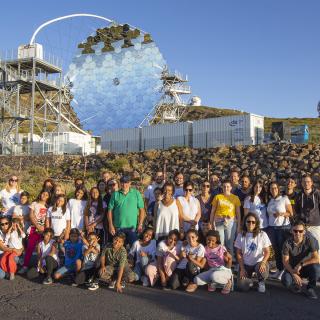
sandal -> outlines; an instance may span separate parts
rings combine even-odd
[[[186,292],[192,293],[196,291],[197,287],[197,284],[193,283],[189,283],[189,284],[186,289]]]
[[[223,294],[229,294],[231,290],[232,284],[230,279],[228,282],[223,288],[221,292]]]

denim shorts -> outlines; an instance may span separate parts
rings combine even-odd
[[[63,275],[65,275],[63,274],[74,272],[74,268],[70,266],[69,267],[65,266],[64,266],[60,268],[55,272],[60,274]]]

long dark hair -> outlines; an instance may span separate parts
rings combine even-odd
[[[66,210],[67,203],[67,199],[65,195],[60,195],[56,197],[54,205],[52,206],[52,210],[53,212],[57,211],[57,202],[59,198],[63,198],[64,199],[64,203],[62,207],[61,206],[63,215],[65,214]]]
[[[50,194],[54,192],[53,191],[55,187],[55,183],[53,179],[49,178],[47,179],[43,182],[42,190],[45,190],[50,192]],[[46,183],[48,182],[53,186],[49,189],[47,186],[46,188]]]
[[[97,202],[98,202],[97,209],[97,215],[102,215],[104,213],[103,210],[103,202],[101,194],[98,188],[96,187],[92,187],[89,192],[89,200],[87,201],[87,205],[85,211],[85,215],[89,216],[89,210],[92,205],[93,201],[97,201],[93,199],[92,198],[92,194],[93,190],[97,190],[99,194]]]
[[[46,190],[42,190],[38,195],[36,199],[36,203],[37,202],[41,201],[41,197],[43,193],[47,193],[49,196],[45,204],[47,208],[50,202],[50,196],[51,196],[50,192]]]
[[[87,200],[88,198],[88,193],[86,188],[84,188],[86,187],[82,185],[78,187],[75,189],[74,197],[76,198],[76,194],[79,190],[83,191],[84,194],[81,200]]]
[[[256,185],[260,185],[262,189],[259,195],[257,195],[262,203],[267,204],[268,200],[267,194],[266,191],[265,193],[264,182],[260,180],[258,180],[253,184],[252,189],[250,193],[250,200],[252,203],[254,202],[255,192],[254,190]]]
[[[280,188],[279,184],[275,181],[271,181],[268,186],[268,198],[269,200],[273,198],[273,197],[270,191],[271,185],[273,185],[273,184],[277,186],[278,190],[278,194],[277,197],[280,196],[281,196]]]
[[[243,224],[242,235],[244,236],[249,232],[247,228],[246,222],[249,217],[253,217],[255,220],[256,221],[254,230],[252,231],[254,239],[258,234],[259,234],[261,230],[260,229],[260,221],[256,214],[252,213],[248,213],[244,218]]]
[[[162,188],[162,191],[163,195],[166,188],[167,187],[169,186],[172,187],[172,195],[174,195],[175,191],[175,186],[173,182],[169,181],[165,182],[165,183]]]

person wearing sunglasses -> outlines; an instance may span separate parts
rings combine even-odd
[[[184,233],[185,233],[191,228],[195,228],[193,229],[198,230],[198,223],[200,219],[201,215],[201,211],[200,204],[199,200],[195,197],[194,196],[193,191],[194,193],[194,185],[192,181],[186,181],[183,186],[184,192],[184,196],[181,196],[176,199],[181,203],[183,214],[183,225],[182,225]]]
[[[12,250],[8,247],[9,234],[10,224],[9,218],[5,216],[1,216],[0,219],[0,258],[4,252]]]
[[[238,234],[235,242],[236,254],[239,265],[239,272],[237,276],[237,289],[244,292],[249,291],[251,286],[253,285],[252,278],[252,274],[255,272],[258,280],[258,292],[263,293],[266,291],[265,282],[269,275],[269,268],[268,261],[270,254],[270,249],[271,243],[266,233],[260,229],[260,222],[258,217],[253,213],[248,213],[244,219],[242,232]]]
[[[23,190],[20,189],[20,186],[18,177],[14,175],[12,175],[9,179],[4,189],[0,191],[0,197],[2,205],[2,210],[1,210],[3,215],[12,215],[12,211],[14,207],[15,206],[19,204],[20,199],[20,195]]]
[[[298,195],[295,202],[295,210],[296,218],[302,220],[306,224],[306,228],[308,232],[312,234],[314,238],[318,241],[318,245],[320,248],[320,191],[315,189],[313,184],[313,180],[311,176],[307,175],[302,178],[302,187],[303,189]],[[320,256],[320,250],[319,253]]]
[[[210,189],[211,186],[209,180],[208,182],[207,180],[202,182],[201,187],[201,193],[196,197],[199,201],[200,205],[201,215],[199,223],[199,230],[200,228],[199,236],[200,242],[204,244],[205,243],[206,235],[207,231],[211,229],[210,220],[210,215],[212,207],[212,203],[214,196],[211,194]]]
[[[281,280],[284,286],[295,293],[301,293],[303,290],[309,299],[318,299],[317,295],[315,291],[317,280],[320,276],[319,254],[318,253],[319,247],[317,241],[311,234],[307,234],[305,225],[303,221],[297,219],[292,226],[292,235],[284,244],[282,252],[282,255],[285,271],[282,276]],[[302,278],[306,278],[308,282],[306,289],[304,291]]]

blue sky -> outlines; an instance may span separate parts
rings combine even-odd
[[[151,33],[170,67],[188,75],[193,94],[201,97],[204,105],[239,109],[259,114],[280,117],[316,117],[316,104],[320,98],[320,57],[319,24],[320,1],[272,0],[236,0],[232,1],[198,0],[147,0],[125,1],[67,0],[43,1],[34,0],[2,3],[2,15],[0,24],[2,29],[0,50],[16,48],[19,44],[27,43],[36,27],[46,20],[62,15],[82,12],[98,14],[123,23],[127,22]],[[50,38],[52,30],[47,29],[46,36]]]

